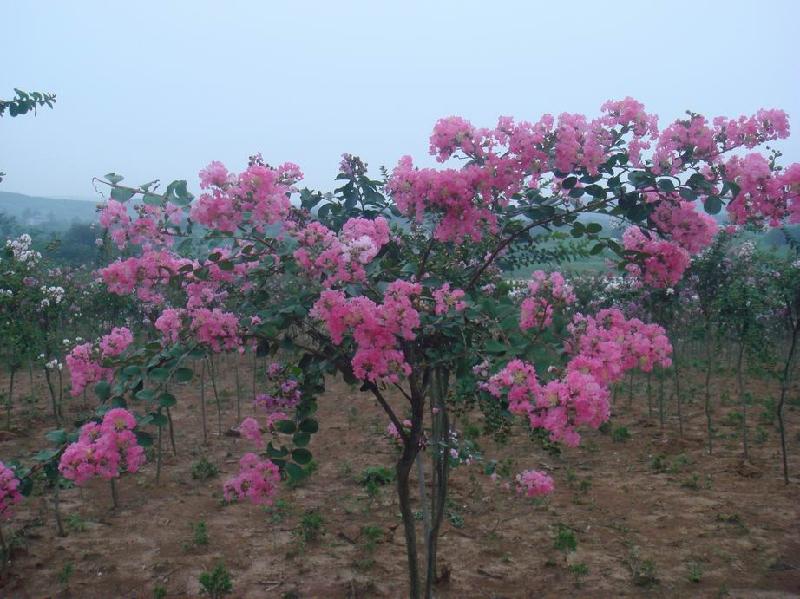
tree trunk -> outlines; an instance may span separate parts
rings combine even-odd
[[[678,359],[678,354],[676,350],[678,345],[677,339],[673,349],[673,360],[674,378],[676,401],[677,412],[679,428],[679,437],[683,439],[682,401],[680,383],[680,377]]]
[[[433,587],[437,579],[437,553],[439,533],[445,510],[447,495],[449,468],[449,421],[446,404],[446,398],[448,390],[449,373],[446,369],[438,368],[433,372],[431,401],[432,421],[432,437],[431,448],[432,470],[431,493],[431,507],[432,521],[426,544],[427,552],[427,561],[425,595],[426,599],[433,599]]]
[[[14,383],[16,371],[16,368],[11,367],[10,371],[9,380],[8,396],[6,400],[6,429],[9,430],[11,429],[11,416],[13,401],[12,403],[13,397]]]
[[[208,364],[211,382],[217,410],[218,418],[218,435],[222,437],[222,424],[221,405],[216,382],[216,378],[213,359],[210,355],[208,358]]]
[[[706,418],[707,430],[708,453],[711,455],[713,450],[713,438],[712,415],[710,386],[712,370],[712,343],[710,323],[707,320],[706,329],[706,353],[705,355],[706,361],[704,404],[704,410]]]
[[[784,416],[783,412],[786,395],[788,391],[790,377],[791,367],[796,349],[797,342],[800,331],[800,318],[793,325],[790,349],[785,364],[781,382],[781,392],[780,399],[776,408],[776,413],[779,425],[779,429],[781,444],[784,483],[788,485],[789,481],[787,451],[786,445]]]
[[[45,366],[44,372],[48,388],[51,398],[54,419],[56,427],[60,426],[60,422],[59,409],[56,396],[52,384],[50,377],[49,371]]]
[[[201,366],[200,389],[201,415],[202,422],[203,442],[204,445],[208,445],[208,436],[206,416],[205,387],[205,375],[206,363],[204,359]]]
[[[736,365],[736,373],[738,392],[740,404],[742,411],[742,429],[741,427],[742,436],[744,460],[749,462],[749,448],[747,432],[747,405],[745,393],[742,369],[745,345],[745,341],[741,337],[739,345],[739,350]]]
[[[420,599],[420,584],[415,524],[414,515],[411,508],[409,475],[419,449],[418,444],[419,438],[412,431],[409,440],[404,443],[403,451],[396,466],[398,499],[403,522],[408,562],[409,584],[409,598],[414,599]]]

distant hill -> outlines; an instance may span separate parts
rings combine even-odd
[[[17,193],[0,191],[0,212],[15,218],[19,225],[23,227],[34,227],[46,230],[64,230],[74,223],[88,223],[96,220],[96,202],[92,201],[37,197]]]

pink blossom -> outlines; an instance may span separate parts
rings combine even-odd
[[[253,418],[249,417],[243,420],[239,426],[239,433],[245,438],[251,441],[259,447],[264,447],[265,444],[258,421]]]
[[[13,515],[13,506],[22,501],[22,496],[18,489],[20,482],[13,470],[0,461],[0,519],[9,520]]]
[[[691,261],[688,252],[681,247],[671,242],[648,237],[642,231],[639,227],[634,225],[628,228],[623,235],[623,243],[625,250],[636,253],[635,262],[628,267],[628,272],[634,276],[642,278],[645,284],[661,288],[675,285],[680,279]]]
[[[533,498],[551,494],[554,490],[554,482],[552,478],[544,472],[533,470],[528,470],[520,473],[515,477],[517,493]]]
[[[252,453],[246,453],[240,460],[240,470],[238,475],[224,482],[224,496],[227,501],[235,501],[247,498],[255,505],[271,505],[277,492],[280,476],[278,467],[268,459],[263,459]]]

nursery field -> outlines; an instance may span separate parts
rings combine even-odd
[[[664,379],[664,426],[659,425],[658,384],[653,376],[650,415],[644,374],[616,387],[611,420],[599,430],[586,432],[582,445],[553,453],[518,433],[503,445],[481,434],[481,422],[453,418],[460,433],[511,471],[532,465],[554,476],[557,490],[545,499],[523,500],[485,475],[483,461],[454,468],[439,547],[443,558],[436,592],[438,597],[790,597],[800,595],[800,495],[795,474],[787,487],[783,481],[771,404],[780,389],[757,371],[748,373],[746,384],[751,392],[751,462],[743,465],[732,373],[723,367],[713,372],[716,429],[714,455],[707,455],[700,371],[683,369],[683,438],[679,437],[671,379]],[[176,454],[165,437],[161,482],[157,485],[154,457],[136,474],[118,480],[119,507],[113,511],[107,482],[97,478],[84,486],[61,489],[60,511],[66,535],[58,537],[51,495],[33,495],[17,507],[17,515],[3,530],[12,553],[0,587],[1,597],[198,597],[200,574],[224,563],[236,597],[400,597],[407,581],[402,525],[392,478],[398,450],[386,431],[386,414],[373,400],[337,380],[319,400],[318,418],[327,423],[313,439],[314,474],[297,484],[282,486],[272,507],[224,503],[221,482],[235,473],[245,440],[238,438],[232,360],[239,359],[241,380],[251,380],[252,360],[223,355],[218,368],[221,426],[214,397],[206,392],[210,439],[202,443],[198,381],[175,388],[178,403],[173,412]],[[43,380],[34,378],[33,401],[24,377],[11,431],[1,433],[0,454],[27,463],[44,444],[43,434],[50,429]],[[787,412],[790,463],[800,463],[800,390],[794,386]],[[78,419],[93,412],[92,400],[71,399],[63,403],[66,417]],[[242,417],[253,412],[248,402],[241,403]]]

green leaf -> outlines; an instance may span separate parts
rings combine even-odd
[[[311,452],[307,449],[300,447],[302,448],[297,448],[292,451],[292,459],[299,464],[304,465],[310,462],[312,458]]]
[[[310,442],[311,436],[309,433],[303,432],[299,432],[294,434],[292,440],[294,445],[298,447],[305,447]]]
[[[60,452],[56,449],[45,449],[47,450],[42,450],[35,454],[33,460],[40,462],[44,462],[48,461],[54,457]]]
[[[306,433],[314,433],[318,432],[319,427],[318,423],[315,419],[311,418],[305,418],[299,425],[299,430]]]
[[[285,469],[288,475],[291,479],[295,481],[299,481],[307,477],[307,472],[302,468],[296,464],[290,462],[286,464]]]
[[[134,431],[137,439],[138,444],[144,447],[148,447],[153,445],[153,436],[149,433],[136,430],[138,431]]]
[[[164,200],[162,196],[155,194],[149,193],[145,193],[143,197],[143,202],[148,205],[159,206],[163,204]]]
[[[586,224],[586,231],[591,234],[595,234],[600,232],[603,228],[601,224],[594,222]]]
[[[168,425],[168,418],[163,414],[157,412],[151,414],[152,418],[151,423],[158,427],[162,427]]]
[[[484,346],[487,352],[495,354],[502,354],[507,352],[509,348],[505,343],[499,341],[493,340],[488,340]]]
[[[188,382],[192,380],[194,374],[192,369],[187,367],[182,367],[175,370],[174,377],[177,382]]]
[[[116,200],[122,203],[126,202],[132,198],[135,192],[131,189],[115,187],[111,191],[110,195],[112,199]]]
[[[160,395],[158,399],[159,399],[159,405],[164,408],[168,408],[173,407],[177,404],[177,400],[175,396],[171,393],[165,392]]]
[[[108,181],[115,185],[121,182],[124,178],[124,177],[115,173],[112,172],[105,175],[104,178]]]
[[[565,179],[561,182],[561,187],[564,189],[570,189],[574,188],[577,183],[578,179],[574,176],[570,176]]]
[[[146,401],[150,401],[154,400],[155,396],[155,391],[152,389],[142,389],[135,393],[135,398],[141,400]]]
[[[278,459],[285,458],[289,453],[285,446],[283,446],[279,449],[275,448],[271,442],[267,445],[266,451],[267,457],[273,460]]]
[[[721,200],[718,196],[710,195],[705,199],[704,206],[706,212],[710,214],[716,214],[720,212],[723,205]]]
[[[297,428],[294,422],[290,420],[281,420],[274,423],[274,428],[278,431],[282,433],[288,434],[292,434],[296,432]]]
[[[55,444],[60,445],[64,444],[67,440],[67,436],[66,432],[62,429],[56,429],[58,430],[53,430],[46,433],[45,436],[48,440]]]
[[[107,400],[111,394],[111,387],[108,381],[100,381],[95,385],[94,390],[95,393],[100,400],[103,401]]]
[[[161,382],[166,381],[169,377],[169,370],[165,368],[157,367],[149,371],[148,376],[152,380]]]
[[[673,181],[669,179],[659,179],[658,182],[658,186],[661,191],[668,192],[673,192],[675,189]]]
[[[688,201],[695,201],[697,198],[697,193],[693,190],[685,187],[681,187],[679,191],[679,195],[684,199]]]

